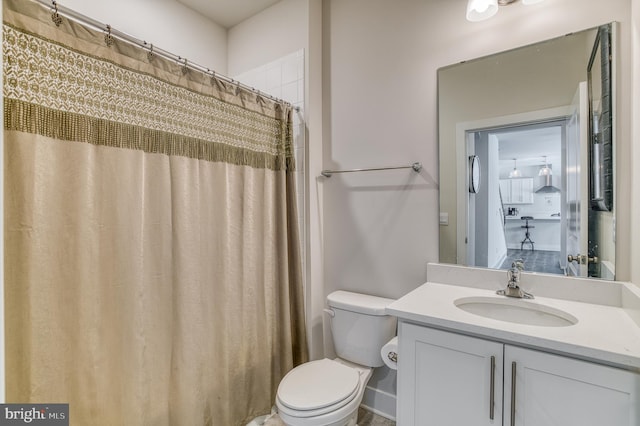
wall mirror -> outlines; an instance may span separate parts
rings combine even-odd
[[[514,259],[524,259],[525,270],[606,279],[615,279],[615,266],[614,121],[615,68],[614,45],[615,23],[602,26],[501,53],[441,68],[438,73],[439,151],[440,177],[440,262],[501,269],[509,268]],[[469,179],[478,169],[480,173],[478,191],[470,191]],[[471,170],[469,158],[477,162],[475,170]]]

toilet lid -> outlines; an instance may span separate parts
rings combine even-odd
[[[349,402],[358,391],[359,377],[359,371],[329,359],[323,359],[305,363],[291,370],[282,380],[278,389],[278,398],[282,404],[289,408],[299,411],[316,410],[335,405],[343,401]]]

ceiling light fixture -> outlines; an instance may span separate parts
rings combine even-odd
[[[522,177],[522,173],[516,168],[516,158],[513,159],[514,163],[514,167],[512,171],[510,171],[509,176],[509,178],[518,178]]]
[[[544,165],[539,171],[538,177],[539,176],[550,176],[552,175],[552,171],[551,168],[548,167],[547,160],[547,156],[544,156]]]
[[[466,15],[467,20],[472,22],[476,22],[488,19],[497,13],[498,9],[498,4],[497,0],[468,0],[467,10]]]
[[[467,20],[474,22],[482,21],[490,18],[495,15],[498,11],[499,6],[505,6],[515,2],[517,0],[468,0],[466,15]],[[543,0],[521,0],[524,5],[530,5],[542,2]]]

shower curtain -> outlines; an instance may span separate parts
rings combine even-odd
[[[46,8],[24,0],[3,1],[5,202],[5,296],[7,403],[70,403],[70,425],[240,425],[271,409],[279,381],[287,371],[307,358],[304,324],[300,260],[294,196],[290,107],[271,101],[216,78],[198,72],[64,19],[57,27]]]

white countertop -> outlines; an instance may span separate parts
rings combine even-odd
[[[543,220],[556,221],[560,221],[561,217],[559,216],[541,215],[532,215],[533,219],[529,219],[530,221],[531,222]],[[516,216],[512,216],[506,215],[505,218],[508,221],[520,221],[524,223],[526,221],[523,219],[521,219],[521,215]]]
[[[527,275],[523,276],[521,287],[535,295],[535,299],[525,302],[541,304],[564,311],[578,319],[577,324],[561,327],[550,327],[521,324],[491,319],[464,311],[453,304],[456,299],[467,297],[487,297],[499,299],[506,298],[495,294],[495,278],[475,287],[474,282],[493,273],[504,277],[504,284],[501,288],[506,286],[506,271],[479,272],[478,268],[452,267],[457,269],[448,274],[441,271],[430,275],[453,278],[465,273],[459,269],[468,269],[471,277],[469,286],[438,282],[428,282],[388,306],[387,312],[403,320],[494,340],[594,361],[640,371],[640,324],[638,317],[640,310],[640,291],[630,283],[605,283],[592,280],[579,280],[542,274],[530,274],[533,288],[527,288]],[[576,300],[569,300],[572,289],[581,286],[592,294],[582,295]],[[561,280],[567,280],[567,288],[558,290],[558,298],[546,297],[546,293],[553,293],[555,288],[562,287]],[[604,303],[589,303],[601,298]],[[540,294],[535,294],[536,285]],[[553,285],[546,284],[553,280]]]

